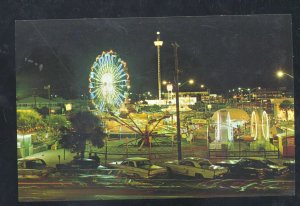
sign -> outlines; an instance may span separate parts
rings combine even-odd
[[[288,138],[287,141],[287,145],[290,146],[294,146],[295,144],[295,139],[293,138]]]

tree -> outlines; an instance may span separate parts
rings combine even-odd
[[[48,127],[48,131],[50,134],[50,136],[53,140],[57,141],[60,137],[61,139],[61,135],[67,131],[67,130],[71,128],[71,124],[70,121],[67,120],[66,116],[62,115],[50,115],[46,117],[44,121],[45,123]]]
[[[79,112],[74,114],[70,116],[71,128],[70,132],[67,133],[63,135],[61,140],[60,142],[64,148],[72,149],[73,150],[79,152],[81,152],[82,156],[83,156],[85,150],[86,140],[90,140],[93,146],[100,148],[104,146],[104,142],[103,141],[104,137],[106,137],[101,126],[101,122],[100,118],[99,118],[92,113],[88,111],[82,111],[84,112]]]
[[[39,108],[36,109],[38,113],[42,115],[43,117],[47,117],[45,116],[49,115],[49,108],[44,106],[45,107]]]
[[[204,111],[205,109],[205,104],[202,102],[197,102],[193,105],[188,106],[193,110],[198,111]]]
[[[285,100],[281,102],[279,106],[280,109],[284,111],[285,111],[286,119],[288,122],[288,112],[289,110],[293,110],[294,108],[294,106],[292,102],[288,100]]]
[[[35,111],[31,110],[27,110],[21,111],[23,110],[18,110],[17,113],[17,130],[24,134],[24,133],[36,131],[41,128],[44,124],[43,120],[42,122],[42,117]]]
[[[148,112],[152,113],[161,112],[161,109],[159,105],[151,105],[149,106],[144,106],[141,110],[141,111]]]

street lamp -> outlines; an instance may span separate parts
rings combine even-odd
[[[179,88],[183,86],[188,83],[189,84],[191,85],[194,84],[195,81],[192,79],[190,79],[184,82],[185,83],[181,83],[179,82],[178,84]]]
[[[177,50],[179,46],[175,41],[174,43],[170,44],[172,45],[174,49],[175,69],[175,77],[176,93],[176,107],[177,125],[177,138],[178,156],[178,160],[180,161],[182,159],[181,144],[180,124],[180,118],[179,113],[180,115],[179,108],[179,89],[178,78],[179,74],[178,63],[178,57]]]
[[[50,84],[46,86],[44,86],[45,91],[46,90],[48,90],[48,102],[49,100],[48,104],[49,116],[51,113],[50,100],[50,92],[51,94],[50,90],[51,88]]]
[[[279,70],[279,72],[278,70],[276,74],[277,76],[277,77],[281,78],[285,75],[290,77],[290,78],[294,79],[294,76],[291,75],[282,71],[283,70]]]

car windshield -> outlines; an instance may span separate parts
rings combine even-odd
[[[143,167],[149,167],[153,164],[149,161],[151,160],[145,160],[143,161],[138,161],[136,162],[137,166],[138,167],[142,168]]]
[[[199,162],[200,167],[208,167],[212,165],[210,161],[206,160],[203,160]]]
[[[269,160],[263,160],[263,162],[269,165],[277,165],[277,164]]]
[[[42,168],[46,166],[45,162],[42,160],[29,160],[31,161],[27,161],[26,164],[27,169],[38,169]]]

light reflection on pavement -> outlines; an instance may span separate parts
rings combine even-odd
[[[255,179],[218,179],[206,180],[184,179],[133,179],[126,177],[115,175],[97,175],[86,175],[50,177],[42,179],[19,179],[19,201],[64,200],[72,200],[125,199],[140,199],[140,197],[155,198],[200,197],[229,196],[278,195],[294,195],[295,191],[295,183],[294,179],[267,179],[263,180]]]

